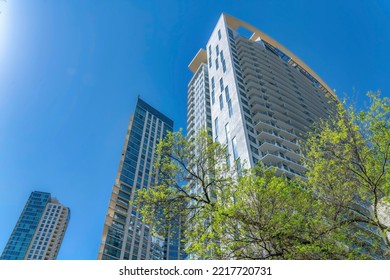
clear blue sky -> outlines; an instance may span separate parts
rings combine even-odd
[[[71,220],[58,259],[96,259],[109,198],[116,174],[128,123],[138,95],[174,120],[176,129],[185,127],[187,83],[192,76],[187,66],[200,47],[204,47],[221,13],[225,12],[255,26],[278,41],[308,64],[331,88],[335,88],[340,98],[348,97],[364,107],[365,91],[381,89],[383,95],[390,97],[390,2],[385,0],[347,1],[334,0],[312,1],[259,0],[253,1],[161,1],[37,0],[33,1],[9,0],[5,3],[0,1],[0,114],[0,253],[4,247],[31,191],[37,190],[49,192],[72,210]]]

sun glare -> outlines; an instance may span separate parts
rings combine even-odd
[[[7,11],[9,10],[7,9],[8,3],[4,0],[0,0],[0,77],[4,75],[4,71],[6,71],[7,65],[7,46],[9,43],[9,24],[8,26],[9,17]],[[4,103],[5,96],[4,92],[0,91],[0,109]]]
[[[5,58],[4,56],[6,43],[8,35],[8,26],[7,21],[8,23],[7,8],[7,2],[3,0],[0,0],[0,63],[4,63],[3,62]]]

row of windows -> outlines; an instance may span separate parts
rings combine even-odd
[[[28,257],[28,259],[35,259],[38,260],[36,259],[41,260],[43,259],[43,256],[41,255],[34,254],[36,255],[29,254]]]

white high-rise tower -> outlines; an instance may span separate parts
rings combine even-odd
[[[230,155],[230,162],[236,164],[238,171],[243,167],[254,167],[260,159],[265,165],[277,167],[277,174],[284,174],[290,178],[296,175],[302,176],[305,168],[300,162],[302,156],[299,145],[299,140],[304,140],[313,122],[321,118],[327,118],[335,109],[335,105],[339,102],[336,96],[314,71],[283,46],[253,26],[230,16],[222,14],[206,46],[206,50],[201,49],[188,67],[194,74],[190,86],[207,72],[209,88],[189,87],[188,100],[188,137],[194,135],[198,128],[196,119],[202,120],[205,112],[211,123],[213,139],[227,145]],[[254,33],[248,38],[242,35],[241,29],[246,29]],[[210,114],[207,114],[208,104],[210,104]],[[210,103],[204,101],[210,99]]]

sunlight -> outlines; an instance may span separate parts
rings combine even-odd
[[[7,29],[7,2],[4,0],[0,0],[0,43],[2,47],[4,45],[5,37]]]
[[[7,46],[9,43],[9,26],[8,21],[9,23],[8,8],[7,10],[8,3],[4,0],[0,0],[0,77],[4,77],[5,72],[7,67]],[[6,93],[2,90],[0,90],[0,108],[4,106],[3,105],[5,101],[5,97]]]
[[[0,63],[4,63],[5,56],[4,58],[5,53],[5,49],[7,44],[8,34],[9,25],[8,24],[9,19],[7,6],[9,6],[7,2],[3,0],[0,0]]]

